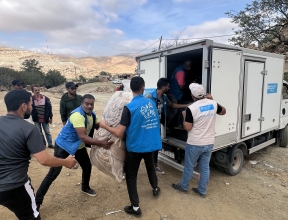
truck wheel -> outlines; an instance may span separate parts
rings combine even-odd
[[[285,147],[283,148],[287,147],[288,143],[288,127],[286,124],[285,128],[283,128],[280,132],[280,142],[279,146],[281,147]]]
[[[232,159],[232,163],[229,163],[228,167],[224,169],[226,173],[232,176],[236,175],[241,171],[244,161],[244,157],[243,153],[241,149],[237,148],[237,149],[233,151]]]

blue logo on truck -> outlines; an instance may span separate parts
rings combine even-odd
[[[267,94],[277,93],[278,84],[276,83],[270,83],[269,85],[268,83],[267,90]]]

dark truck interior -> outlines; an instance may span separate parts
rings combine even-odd
[[[181,65],[186,61],[191,61],[191,67],[186,76],[186,83],[188,86],[184,89],[184,93],[182,99],[184,101],[188,103],[193,102],[189,88],[190,83],[195,82],[195,81],[200,84],[202,84],[202,71],[203,49],[196,49],[198,50],[189,51],[176,54],[173,54],[169,56],[167,56],[167,64],[166,68],[167,72],[167,79],[171,79],[173,73],[176,68]],[[169,127],[169,128],[171,132],[166,134],[167,137],[171,137],[176,138],[180,140],[185,141],[187,140],[187,132],[184,130],[173,129],[176,124],[177,120],[177,116],[175,116]],[[177,111],[182,111],[185,109],[180,109]]]

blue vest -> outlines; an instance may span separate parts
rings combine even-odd
[[[183,91],[179,88],[181,87],[179,86],[176,78],[175,77],[177,72],[180,71],[184,71],[185,75],[185,79],[186,78],[186,74],[183,68],[183,65],[180,66],[174,70],[173,74],[170,81],[170,88],[169,93],[178,100],[182,100],[181,99],[183,95]]]
[[[63,128],[61,130],[58,136],[55,141],[56,144],[67,152],[71,155],[75,155],[76,152],[82,142],[78,136],[76,129],[74,128],[72,123],[70,121],[70,117],[67,122]],[[72,111],[70,115],[76,112],[78,112],[85,117],[85,127],[87,127],[87,122],[88,122],[86,114],[82,108],[81,106]],[[93,112],[92,111],[93,121],[93,125],[91,131],[89,135],[91,138],[91,132],[93,137],[95,122],[94,118],[96,118],[96,114]]]
[[[154,103],[157,108],[157,100],[158,98],[157,93],[157,89],[155,90],[151,93],[149,93],[151,97],[150,99],[154,102]],[[163,94],[162,97],[164,103],[163,106],[164,114],[166,117],[166,109],[167,103],[167,99],[166,95]]]
[[[162,149],[162,143],[160,135],[160,124],[157,109],[153,102],[149,99],[146,98],[142,95],[138,95],[133,98],[131,102],[126,105],[130,112],[131,116],[130,125],[126,129],[126,147],[128,152],[145,153],[156,151]]]

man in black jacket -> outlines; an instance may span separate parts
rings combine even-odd
[[[53,115],[52,112],[52,105],[49,98],[45,96],[40,94],[40,87],[37,85],[33,85],[32,84],[31,89],[33,93],[32,99],[33,103],[32,104],[33,108],[32,113],[32,119],[35,125],[39,130],[42,136],[43,140],[44,146],[46,146],[46,142],[44,136],[42,132],[42,127],[44,131],[48,143],[48,148],[54,148],[53,144],[52,143],[52,137],[50,133],[49,124],[51,124]]]

